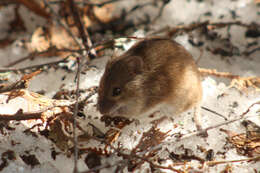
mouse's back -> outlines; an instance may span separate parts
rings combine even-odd
[[[100,83],[98,105],[100,112],[106,114],[124,116],[136,116],[144,113],[161,103],[165,103],[173,106],[176,113],[179,113],[191,107],[201,99],[201,89],[199,73],[192,57],[182,46],[172,40],[161,38],[153,38],[149,39],[146,39],[137,43],[121,56],[111,59],[108,63],[104,75],[103,75]]]

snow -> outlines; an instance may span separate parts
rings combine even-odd
[[[52,173],[65,172],[72,172],[73,168],[73,154],[69,157],[60,149],[52,143],[52,141],[39,134],[35,130],[36,138],[31,135],[26,135],[23,131],[27,128],[24,123],[10,122],[10,126],[15,127],[15,131],[9,131],[5,130],[6,135],[0,135],[0,154],[10,149],[14,151],[16,155],[16,159],[8,162],[9,164],[1,171],[5,173],[27,173],[48,172]],[[152,26],[152,31],[167,26],[172,26],[207,20],[211,22],[216,22],[233,21],[231,10],[235,12],[237,16],[237,20],[247,23],[256,22],[260,22],[259,12],[260,8],[250,0],[241,0],[233,1],[222,0],[214,1],[176,0],[170,2],[165,8],[161,17]],[[260,93],[252,89],[247,92],[240,92],[236,89],[228,87],[230,81],[225,79],[220,79],[213,77],[205,77],[203,80],[203,89],[204,93],[202,105],[224,115],[229,119],[233,119],[237,117],[247,110],[249,106],[260,100]],[[166,119],[157,125],[161,132],[166,132],[170,131],[163,148],[167,148],[171,152],[182,152],[179,147],[183,146],[195,152],[194,155],[204,157],[204,153],[198,152],[197,146],[202,146],[207,150],[212,149],[215,151],[224,152],[227,135],[217,128],[209,131],[207,139],[202,137],[194,136],[178,141],[172,136],[180,132],[184,134],[189,133],[195,130],[195,125],[192,119],[194,111],[190,110],[182,115],[172,118],[175,120]],[[199,67],[215,69],[219,71],[229,72],[243,76],[260,76],[260,68],[259,50],[247,57],[243,55],[241,56],[223,57],[216,55],[203,48],[203,53],[198,65]],[[67,89],[75,89],[76,85],[75,80],[75,71],[70,73],[61,69],[48,69],[46,72],[42,73],[31,80],[29,84],[29,90],[34,92],[41,91],[46,91],[44,95],[50,98],[58,91],[62,88]],[[113,145],[114,147],[119,146],[123,147],[126,153],[135,148],[141,138],[143,133],[148,131],[153,125],[150,118],[144,117],[139,117],[139,123],[132,123],[121,130],[121,134]],[[112,54],[112,50],[107,50],[103,56],[96,59],[91,62],[92,67],[86,73],[81,75],[81,82],[80,89],[86,89],[98,85],[106,63],[109,58]],[[92,123],[104,133],[111,127],[105,127],[104,123],[100,121],[101,114],[97,112],[95,105],[97,98],[96,94],[89,99],[93,101],[84,108],[84,112],[87,118],[83,121],[80,118],[80,124],[88,131],[92,131],[87,123]],[[22,47],[19,47],[18,41],[7,47],[0,50],[1,66],[5,65],[28,54]],[[259,46],[260,38],[254,39],[244,37],[245,29],[239,26],[230,27],[231,43],[235,46],[242,52],[246,50],[246,46],[249,42],[256,41]],[[0,39],[4,38],[8,33],[9,26],[6,24],[14,18],[14,6],[12,5],[0,9],[0,30],[1,34]],[[28,37],[35,29],[39,25],[44,25],[46,21],[39,17],[33,14],[25,8],[21,8],[20,12],[25,20],[29,16],[34,19],[25,23],[28,32],[21,35]],[[260,166],[259,162],[240,162],[236,163],[232,163],[232,172],[254,172],[254,169],[260,171]],[[178,36],[175,40],[183,45],[196,59],[200,56],[200,49],[192,46],[188,41],[189,37],[188,33],[183,35]],[[203,126],[208,127],[225,121],[221,118],[209,112],[202,110],[203,120]],[[234,160],[248,158],[237,154],[234,148],[228,150],[224,157],[220,154],[215,154],[215,160]],[[36,156],[40,163],[33,167],[26,165],[19,155],[27,154],[28,151]],[[245,132],[245,128],[241,125],[241,121],[235,122],[221,127],[221,128],[239,133]],[[249,119],[260,126],[260,116],[256,112],[260,109],[260,105],[255,105],[246,116],[250,117]],[[39,57],[33,60],[26,61],[18,66],[20,67],[53,61],[54,57],[46,58]],[[133,13],[129,18],[142,17],[144,12],[154,16],[157,8],[149,6],[140,12]],[[113,164],[123,158],[113,154],[108,157],[101,157],[102,164]],[[221,164],[213,167],[205,166],[202,172],[220,172],[227,166]],[[105,147],[96,141],[88,141],[86,142],[80,142],[80,147],[86,148],[91,147]],[[128,1],[117,2],[118,9],[125,7],[129,10],[137,1]],[[89,169],[84,161],[86,154],[83,154],[79,160],[79,166],[80,172]],[[209,47],[216,47],[222,44],[209,41],[199,35],[197,39],[208,43]],[[12,107],[11,101],[7,110],[0,109],[0,113],[14,113],[19,109]],[[150,172],[149,164],[145,163],[140,167],[141,172]],[[141,29],[131,35],[142,37],[146,35],[145,30]],[[216,30],[224,38],[227,34],[227,28]],[[115,167],[100,170],[102,173],[115,171]],[[51,156],[52,149],[59,153],[54,160]],[[163,150],[157,157],[165,157],[169,154]],[[130,42],[123,45],[126,51],[134,42]],[[166,159],[163,165],[168,165],[174,162],[170,159]],[[205,12],[211,12],[213,16],[205,16]],[[13,80],[18,80],[20,75],[14,75]],[[12,146],[13,141],[21,143]],[[0,94],[0,101],[4,96]],[[177,128],[172,128],[177,124]],[[128,172],[125,167],[124,172]]]

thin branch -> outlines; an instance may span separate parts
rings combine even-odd
[[[55,53],[58,52],[69,52],[82,53],[82,51],[86,50],[84,49],[67,49],[69,48],[58,49],[55,47],[51,47],[46,50],[39,52],[37,51],[33,52],[26,56],[12,62],[7,65],[3,66],[6,67],[10,67],[18,64],[26,60],[35,58],[36,56],[40,56],[46,54],[46,53],[55,52]]]
[[[211,28],[209,29],[221,28],[229,26],[235,25],[247,28],[254,27],[252,26],[258,27],[260,27],[255,24],[247,24],[240,22],[242,21],[228,22],[214,22],[212,23],[208,21],[203,22],[195,23],[188,25],[177,26],[172,28],[167,28],[166,36],[172,37],[178,34],[183,33],[188,33],[197,29],[203,28],[206,27]],[[158,33],[158,31],[153,32],[156,33]],[[165,28],[164,30],[161,31],[165,31]]]
[[[75,2],[75,4],[80,4],[84,5],[93,6],[101,7],[105,5],[119,1],[123,1],[121,0],[108,0],[103,2],[97,3],[85,1]],[[48,2],[51,4],[62,3],[65,1],[61,0],[57,0],[55,1],[56,0]]]
[[[245,117],[245,116],[250,110],[254,105],[259,104],[260,104],[260,100],[259,102],[254,103],[248,107],[248,109],[244,112],[237,118],[227,121],[211,126],[201,130],[199,130],[195,132],[186,134],[180,137],[179,140],[190,137],[196,135],[202,134],[208,131],[219,127],[225,125],[241,120],[245,118],[251,117],[249,116]],[[256,116],[255,114],[254,116]]]
[[[79,94],[80,96],[79,92],[80,78],[81,70],[81,66],[80,59],[82,58],[77,58],[77,62],[78,66],[76,76],[76,102],[74,107],[73,120],[73,133],[74,149],[74,168],[73,172],[76,173],[78,173],[78,168],[77,164],[78,158],[78,140],[76,135],[77,133],[77,127],[76,129],[77,125],[76,118],[78,114],[79,98]]]
[[[36,56],[39,56],[48,52],[49,52],[49,48],[48,50],[40,52],[33,52],[31,53],[27,56],[23,57],[19,59],[9,63],[10,64],[8,64],[3,67],[10,67],[20,63],[28,59],[32,59]]]
[[[30,10],[36,14],[47,19],[50,17],[50,14],[43,9],[37,2],[34,1],[36,0],[15,0],[19,3],[22,4]]]
[[[12,83],[8,85],[0,85],[0,93],[8,92],[14,90],[19,89],[23,89],[27,88],[27,81],[25,80],[19,80],[19,81]]]
[[[15,68],[0,68],[0,72],[3,72],[14,71],[14,72],[27,70],[30,69],[39,69],[45,66],[49,66],[58,64],[64,62],[66,62],[68,58],[67,56],[66,58],[65,58],[61,60],[57,60],[57,61],[45,63],[37,65],[27,66],[29,67]]]
[[[30,112],[23,112],[22,108],[21,110],[20,108],[16,113],[12,115],[8,114],[0,114],[0,121],[8,121],[15,120],[17,121],[24,120],[41,119],[43,115],[42,113],[46,112],[46,111],[51,109],[55,107],[58,107],[56,106],[51,106],[42,110]]]
[[[163,10],[164,10],[166,5],[171,1],[169,0],[162,0],[162,4],[163,3],[159,10],[158,14],[157,15],[152,21],[152,23],[153,23],[162,16]]]
[[[215,111],[210,109],[203,106],[201,106],[201,108],[212,113],[217,115],[222,118],[226,120],[228,120],[225,116]]]
[[[256,116],[257,115],[250,116],[246,116],[245,118],[245,115],[249,112],[251,108],[257,104],[260,104],[260,100],[259,102],[254,103],[250,105],[246,111],[242,113],[239,117],[228,121],[211,126],[205,129],[199,130],[198,131],[186,134],[179,137],[178,140],[180,140],[191,137],[197,135],[202,134],[209,130],[220,127],[221,126],[229,124],[243,119]],[[162,148],[162,145],[168,144],[172,144],[172,142],[170,141],[165,141],[167,142],[162,142],[162,143],[156,146],[152,147],[148,150],[142,152],[139,154],[144,154],[153,150],[157,150]]]
[[[48,0],[43,0],[45,5],[49,8],[51,13],[54,17],[55,21],[62,27],[66,30],[66,31],[71,37],[74,41],[79,47],[81,50],[82,48],[82,46],[81,45],[71,31],[70,28],[61,22],[62,21],[60,17],[53,9],[49,4],[47,1]]]
[[[171,166],[164,166],[156,164],[149,160],[150,159],[145,158],[145,156],[141,155],[140,156],[133,153],[127,154],[124,152],[119,149],[121,148],[117,148],[112,145],[105,140],[98,138],[94,136],[88,135],[88,133],[82,128],[78,125],[79,129],[85,133],[90,138],[105,144],[113,149],[116,153],[124,158],[124,159],[128,161],[125,163],[127,163],[133,160],[135,161],[138,159],[140,160],[148,163],[154,168],[164,169],[173,171],[179,173],[183,173],[185,172],[176,169]],[[87,171],[81,172],[84,173],[88,173],[94,170],[99,170],[105,168],[107,168],[107,166],[111,167],[114,166],[118,165],[123,162],[124,164],[124,160],[121,160],[112,165],[108,165],[99,166],[95,168],[93,168]],[[185,163],[179,164],[179,163],[175,165],[182,165]],[[142,153],[145,154],[147,153]]]
[[[237,162],[252,161],[260,161],[260,156],[255,156],[257,157],[242,159],[233,160],[229,160],[215,161],[209,161],[204,163],[208,165],[210,166],[213,166],[218,164],[222,164],[231,163]]]
[[[131,154],[130,156],[132,156],[139,159],[144,161],[150,164],[153,168],[157,168],[169,170],[179,173],[184,173],[184,171],[178,170],[174,168],[171,166],[164,166],[156,164],[153,163],[153,162],[146,158],[145,157]]]
[[[247,56],[248,56],[258,51],[260,51],[260,47],[258,47],[256,48],[251,50],[247,50],[242,53],[243,54]]]
[[[82,37],[83,44],[85,48],[85,49],[89,50],[88,39],[89,35],[87,38],[87,35],[85,31],[82,23],[78,12],[80,10],[78,10],[76,5],[75,5],[73,0],[67,0],[68,3],[73,17],[76,25],[78,29],[81,39]]]
[[[25,112],[21,109],[20,109],[14,114],[0,114],[0,121],[6,121],[17,120],[17,121],[21,120],[25,120],[40,119],[44,116],[43,113],[47,111],[58,107],[61,108],[65,107],[69,107],[75,104],[75,102],[72,102],[68,103],[53,103],[53,105],[52,106],[48,106],[45,108],[37,111]],[[54,114],[58,113],[58,111],[55,111]]]
[[[223,77],[232,79],[239,78],[239,75],[234,75],[228,72],[218,72],[217,70],[213,69],[198,68],[199,72],[203,75],[212,75],[218,77]]]
[[[85,51],[88,51],[88,49],[83,48],[81,49],[72,49],[66,48],[58,49],[55,47],[51,47],[47,49],[47,50],[39,52],[37,51],[31,53],[27,56],[21,58],[12,62],[7,65],[3,66],[6,67],[10,67],[18,64],[24,61],[29,59],[33,59],[34,57],[43,55],[50,52],[50,51],[57,52],[66,52],[77,53],[82,54],[84,50]],[[92,45],[90,48],[89,46],[89,50],[91,50],[99,51],[104,49],[113,47],[114,44],[116,39],[120,38],[137,39],[143,39],[145,38],[140,38],[132,36],[122,36],[120,37],[116,37],[113,39],[112,39],[101,41]],[[15,69],[16,68],[9,68],[11,70],[8,70],[8,68],[3,68],[2,69],[2,70],[7,71],[16,71]],[[22,70],[24,70],[21,68],[17,70],[17,71]],[[1,70],[1,67],[0,69]]]
[[[28,81],[34,77],[35,76],[42,72],[43,71],[39,70],[34,72],[33,72],[29,74],[23,75],[19,81],[9,84],[4,84],[0,85],[0,93],[7,92],[14,90],[20,89],[24,89],[28,87]]]

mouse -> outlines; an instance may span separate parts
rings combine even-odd
[[[200,105],[203,93],[201,82],[201,77],[195,61],[192,56],[182,45],[171,39],[157,37],[159,38],[146,38],[136,43],[124,53],[121,55],[110,58],[107,63],[99,84],[97,107],[101,114],[112,117],[138,118],[140,116],[148,116],[156,111],[164,108],[170,110],[170,116],[176,116],[192,108],[195,110],[194,117],[197,129],[202,129],[200,113]]]

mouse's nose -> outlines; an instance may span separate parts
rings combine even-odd
[[[110,115],[117,104],[117,102],[116,101],[105,98],[99,98],[98,100],[97,107],[98,111],[102,114],[105,115]]]
[[[100,101],[98,101],[97,105],[97,109],[102,115],[104,111],[103,112],[102,106]]]
[[[99,99],[97,105],[97,110],[102,114],[107,114],[109,111],[109,105],[107,100]]]

